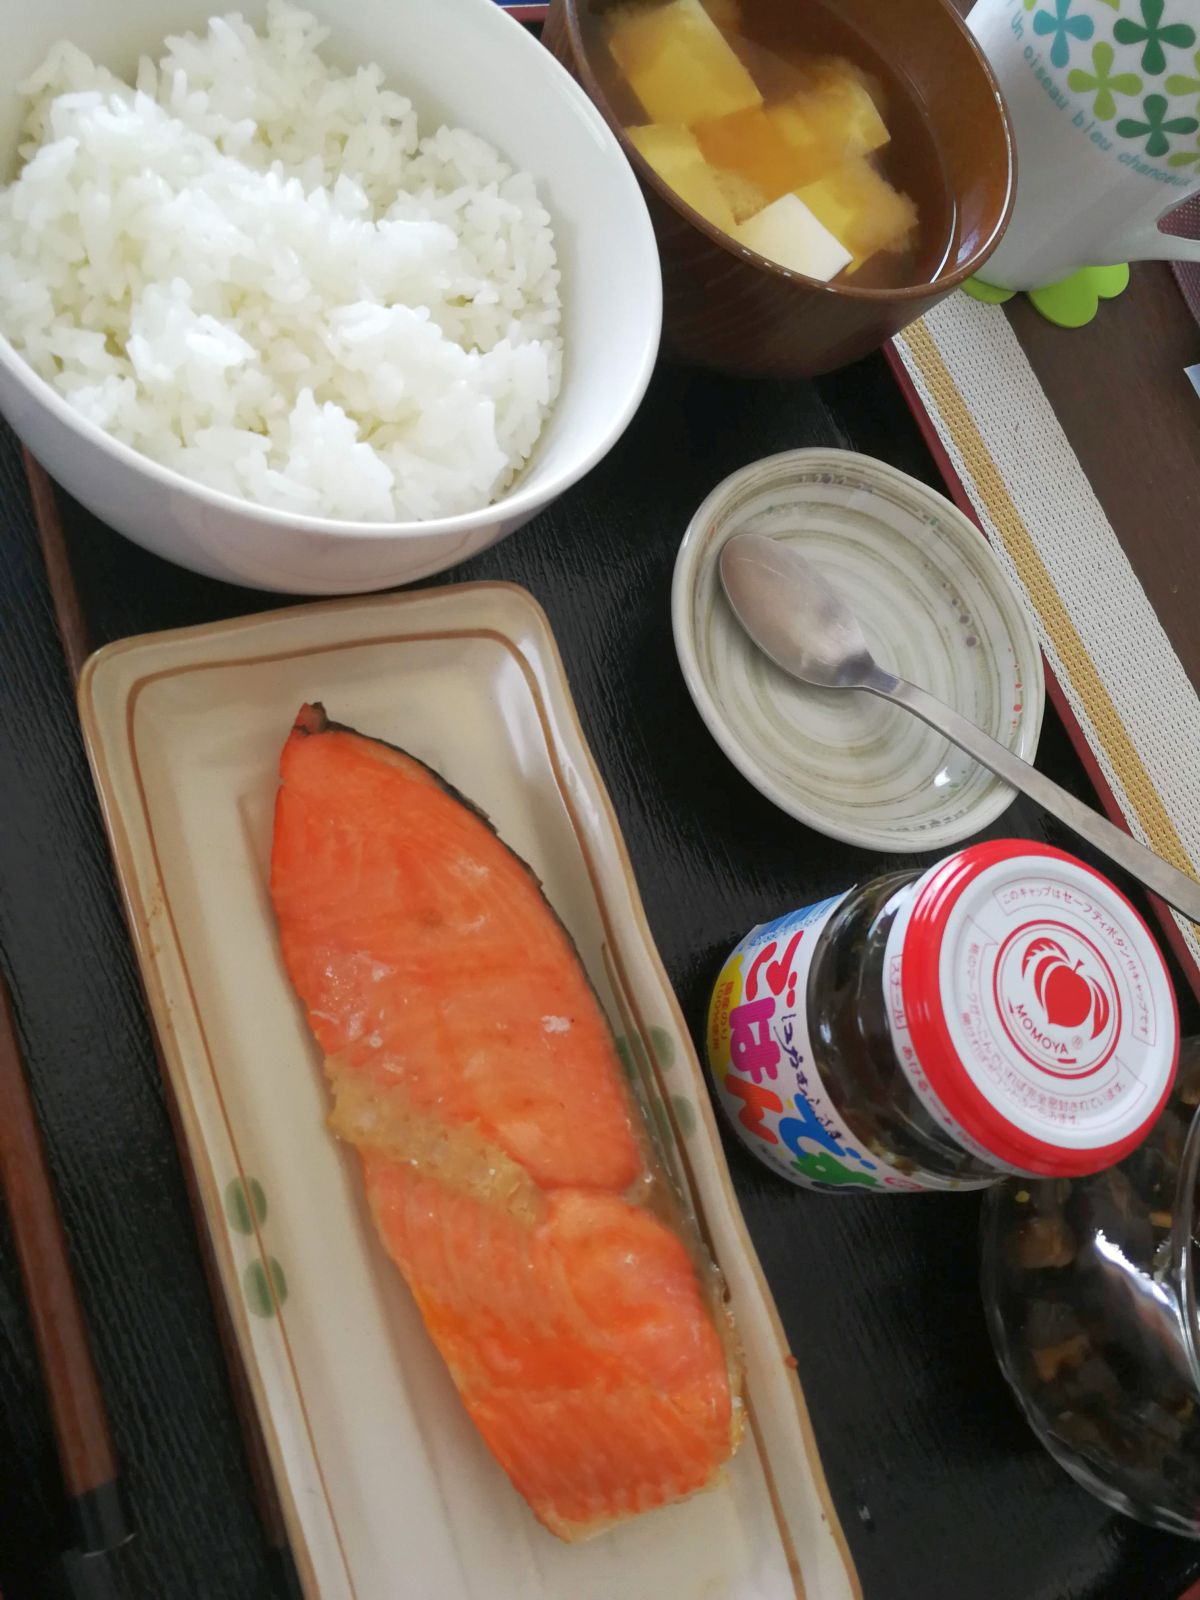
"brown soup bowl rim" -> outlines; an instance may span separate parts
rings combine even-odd
[[[990,90],[990,96],[1003,132],[1007,167],[1005,198],[994,226],[966,261],[921,283],[872,288],[815,279],[787,267],[747,247],[696,211],[667,184],[638,150],[613,112],[591,63],[579,23],[579,0],[554,0],[562,8],[576,68],[591,99],[604,118],[641,181],[646,182],[677,212],[703,235],[734,256],[785,281],[838,298],[881,304],[923,299],[952,290],[970,278],[997,245],[1008,224],[1013,209],[1016,186],[1016,142],[1008,111],[992,67],[965,22],[948,0],[934,0],[945,21],[955,27],[963,37]]]

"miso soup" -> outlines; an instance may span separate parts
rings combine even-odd
[[[609,103],[635,147],[668,187],[712,225],[759,254],[813,278],[871,288],[919,285],[935,279],[955,244],[954,204],[931,133],[915,95],[857,33],[821,4],[763,22],[750,0],[621,0],[616,4],[596,4],[582,18]]]

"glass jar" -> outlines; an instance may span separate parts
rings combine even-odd
[[[1174,1532],[1200,1538],[1200,1337],[1196,1281],[1200,1211],[1200,1048],[1189,1040],[1177,1091],[1143,1144],[1116,1168],[1087,1178],[1004,1183],[986,1198],[983,1221],[983,1289],[990,1330],[1002,1368],[1034,1430],[1051,1453],[1083,1486],[1120,1511]]]
[[[752,930],[732,953],[714,989],[708,1023],[708,1055],[719,1097],[740,1137],[762,1159],[793,1182],[810,1187],[900,1192],[984,1188],[1008,1173],[1072,1176],[1108,1168],[1138,1144],[1164,1105],[1174,1071],[1179,1037],[1174,997],[1162,958],[1138,913],[1106,879],[1065,853],[1027,841],[997,841],[966,848],[924,872],[895,873]]]

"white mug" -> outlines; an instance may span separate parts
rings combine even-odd
[[[1008,289],[1031,289],[1060,281],[1078,269],[1150,258],[1200,260],[1200,243],[1159,232],[1158,219],[1200,188],[1200,0],[978,0],[967,20],[998,78],[1014,127],[1018,156],[1015,207],[1005,235],[978,275],[984,282]]]

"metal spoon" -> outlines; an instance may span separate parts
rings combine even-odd
[[[790,545],[759,534],[747,533],[731,537],[720,550],[720,575],[732,609],[751,639],[784,671],[806,683],[823,688],[866,690],[903,707],[944,735],[1011,786],[1023,792],[1192,921],[1200,924],[1200,883],[1175,868],[1078,800],[953,709],[921,688],[882,669],[871,656],[855,616],[832,585]]]

